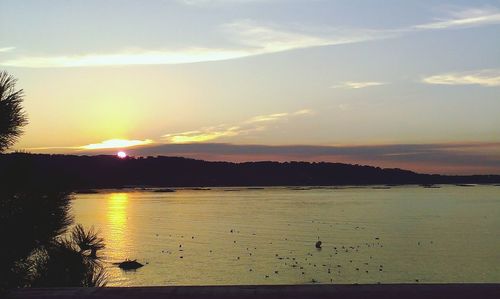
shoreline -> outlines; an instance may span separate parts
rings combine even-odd
[[[305,298],[338,298],[349,299],[368,298],[372,299],[381,298],[403,298],[407,299],[420,298],[452,298],[456,299],[469,298],[493,299],[500,298],[500,284],[466,283],[462,284],[381,284],[369,285],[365,284],[357,285],[271,285],[259,286],[252,285],[230,286],[202,286],[128,287],[80,288],[30,288],[14,290],[4,298],[9,299],[60,298],[144,298],[152,299],[159,298],[218,298],[222,299],[237,298],[267,298],[271,299],[286,298],[298,299]]]
[[[427,189],[438,189],[442,187],[479,187],[483,186],[500,187],[500,184],[493,183],[473,184],[460,184],[444,183],[442,184],[423,185],[421,184],[401,184],[397,185],[377,184],[353,185],[272,185],[268,186],[256,185],[241,186],[237,185],[234,186],[230,185],[226,186],[222,185],[198,186],[133,186],[93,188],[77,189],[72,192],[76,194],[93,194],[113,192],[117,191],[140,192],[150,192],[165,193],[179,191],[209,191],[213,190],[226,191],[245,191],[243,190],[255,191],[267,189],[272,189],[298,191],[317,190],[359,189],[367,188],[368,189],[388,189],[402,187],[413,187]],[[163,189],[168,189],[165,191],[161,190]]]

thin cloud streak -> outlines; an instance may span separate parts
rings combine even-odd
[[[108,140],[98,143],[94,144],[90,144],[79,147],[81,149],[93,150],[98,149],[107,149],[122,148],[126,148],[135,146],[152,144],[154,142],[153,141],[149,139],[141,140],[135,140],[115,139],[110,139],[112,140]]]
[[[312,110],[305,109],[290,113],[279,113],[256,116],[236,125],[223,125],[207,127],[197,130],[185,132],[166,134],[162,136],[164,142],[176,144],[179,143],[194,143],[210,141],[226,137],[232,137],[258,131],[262,131],[266,129],[266,125],[271,122],[275,122],[280,121],[288,117],[292,117],[313,114]]]
[[[252,55],[252,53],[242,50],[216,49],[204,48],[191,48],[175,51],[138,51],[113,54],[95,54],[64,56],[41,56],[23,57],[5,61],[0,63],[1,66],[39,68],[82,67],[114,66],[125,65],[145,65],[168,64],[179,64],[225,60],[244,57]]]
[[[439,20],[430,23],[418,25],[414,26],[415,29],[441,29],[458,28],[473,27],[485,25],[500,24],[500,12],[495,9],[468,9],[460,11],[451,13],[452,18]]]
[[[62,150],[73,150],[77,151],[86,150],[95,150],[118,149],[122,149],[134,147],[138,146],[151,145],[155,142],[151,139],[139,140],[113,139],[109,139],[111,140],[106,140],[98,143],[90,144],[79,146],[72,146],[50,147],[35,147],[25,149],[28,151],[39,151]]]
[[[388,83],[382,82],[371,81],[365,82],[345,81],[347,82],[342,82],[338,84],[332,86],[329,88],[338,89],[359,89],[364,88],[378,86],[385,85]]]
[[[219,28],[227,36],[231,43],[239,45],[231,48],[214,48],[194,47],[175,50],[161,50],[155,51],[143,50],[129,51],[118,53],[105,54],[95,53],[80,55],[52,56],[32,56],[16,58],[0,62],[0,65],[11,67],[44,68],[77,67],[93,67],[104,66],[127,65],[183,64],[190,63],[220,61],[300,49],[323,46],[329,46],[361,42],[389,37],[392,33],[375,30],[335,30],[323,37],[310,34],[289,31],[272,26],[263,26],[247,20],[223,25]]]
[[[265,25],[259,24],[250,20],[241,20],[236,22],[231,23],[221,26],[222,31],[233,41],[250,49],[255,49],[255,54],[261,54],[281,52],[290,50],[315,47],[324,46],[329,46],[356,43],[387,37],[390,33],[382,30],[360,29],[351,29],[321,28],[324,33],[321,36],[315,33],[310,33],[302,27],[293,28],[293,30],[281,28],[275,25]]]
[[[478,70],[474,71],[463,72],[453,73],[448,73],[430,76],[422,79],[423,83],[431,84],[446,85],[478,85],[488,87],[495,87],[500,86],[500,70]]]
[[[185,143],[202,142],[209,141],[217,139],[224,137],[230,137],[239,135],[243,132],[240,127],[236,126],[228,128],[208,127],[198,131],[193,131],[183,132],[172,134],[166,134],[162,136],[166,142],[171,143]]]
[[[395,37],[397,32],[390,30],[372,30],[368,29],[348,30],[331,29],[323,36],[307,33],[300,33],[300,29],[293,31],[281,29],[276,26],[264,26],[248,20],[244,20],[223,25],[220,28],[232,44],[239,45],[232,48],[206,48],[202,47],[173,50],[159,50],[155,51],[145,50],[128,51],[108,54],[94,53],[82,55],[47,56],[32,56],[20,57],[0,62],[0,65],[10,67],[43,68],[78,67],[91,67],[121,65],[179,64],[227,60],[313,47],[328,46],[356,43],[386,38]]]
[[[311,28],[299,27],[283,29],[282,27],[271,24],[263,25],[250,20],[242,20],[222,25],[219,28],[221,32],[233,46],[216,48],[202,47],[188,47],[179,49],[147,50],[124,51],[116,53],[92,53],[81,55],[44,56],[23,56],[10,59],[0,62],[0,66],[13,67],[41,68],[80,67],[96,67],[100,66],[178,64],[220,61],[308,48],[350,44],[399,37],[411,33],[430,30],[442,30],[456,28],[464,28],[500,24],[500,14],[496,9],[469,9],[448,13],[453,17],[432,22],[407,27],[391,29],[351,29],[329,28],[322,27],[311,30]],[[192,1],[191,2],[208,3],[213,1]],[[7,52],[12,48],[4,48]]]
[[[15,49],[15,47],[2,47],[4,48],[0,48],[0,53],[7,52],[9,52]]]

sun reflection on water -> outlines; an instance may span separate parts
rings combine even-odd
[[[129,197],[127,193],[110,193],[107,199],[107,219],[109,232],[106,241],[108,244],[112,244],[113,250],[112,252],[108,252],[108,257],[112,260],[118,260],[123,259],[123,254],[126,254],[126,233],[128,225],[128,218],[127,213]]]

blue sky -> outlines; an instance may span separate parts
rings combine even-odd
[[[188,152],[190,156],[217,159],[222,157],[204,152],[203,144],[259,145],[273,147],[297,145],[342,147],[346,148],[403,145],[435,145],[443,156],[443,145],[460,144],[461,150],[453,149],[453,159],[438,165],[430,158],[422,160],[406,155],[411,147],[404,147],[406,160],[394,162],[393,153],[374,152],[374,156],[339,155],[319,156],[312,150],[307,160],[357,161],[384,166],[404,166],[425,171],[464,173],[477,172],[500,172],[500,166],[485,161],[500,161],[500,146],[490,145],[500,141],[500,1],[378,1],[274,0],[44,1],[3,0],[0,6],[0,67],[15,75],[26,94],[25,106],[31,121],[16,148],[46,152],[76,152],[109,148],[114,149],[139,145],[161,149],[165,144],[192,143],[199,145],[198,155]],[[274,149],[267,155],[223,155],[224,159],[240,161],[271,158],[283,160],[296,159],[290,153],[277,156]],[[478,155],[484,158],[481,165],[473,163]]]

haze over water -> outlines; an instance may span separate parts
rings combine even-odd
[[[161,193],[125,190],[95,194],[77,194],[72,204],[75,221],[88,227],[94,225],[105,239],[107,247],[103,252],[108,270],[110,286],[181,285],[270,284],[337,283],[397,283],[480,282],[500,283],[500,234],[500,186],[482,186],[468,187],[450,186],[434,189],[411,186],[386,189],[358,188],[296,190],[285,188],[250,189],[246,188],[214,188],[210,190],[178,190],[174,193]],[[122,261],[127,258],[135,259],[147,265],[135,271],[126,272],[111,263]],[[314,248],[318,238],[324,243],[321,250]]]

